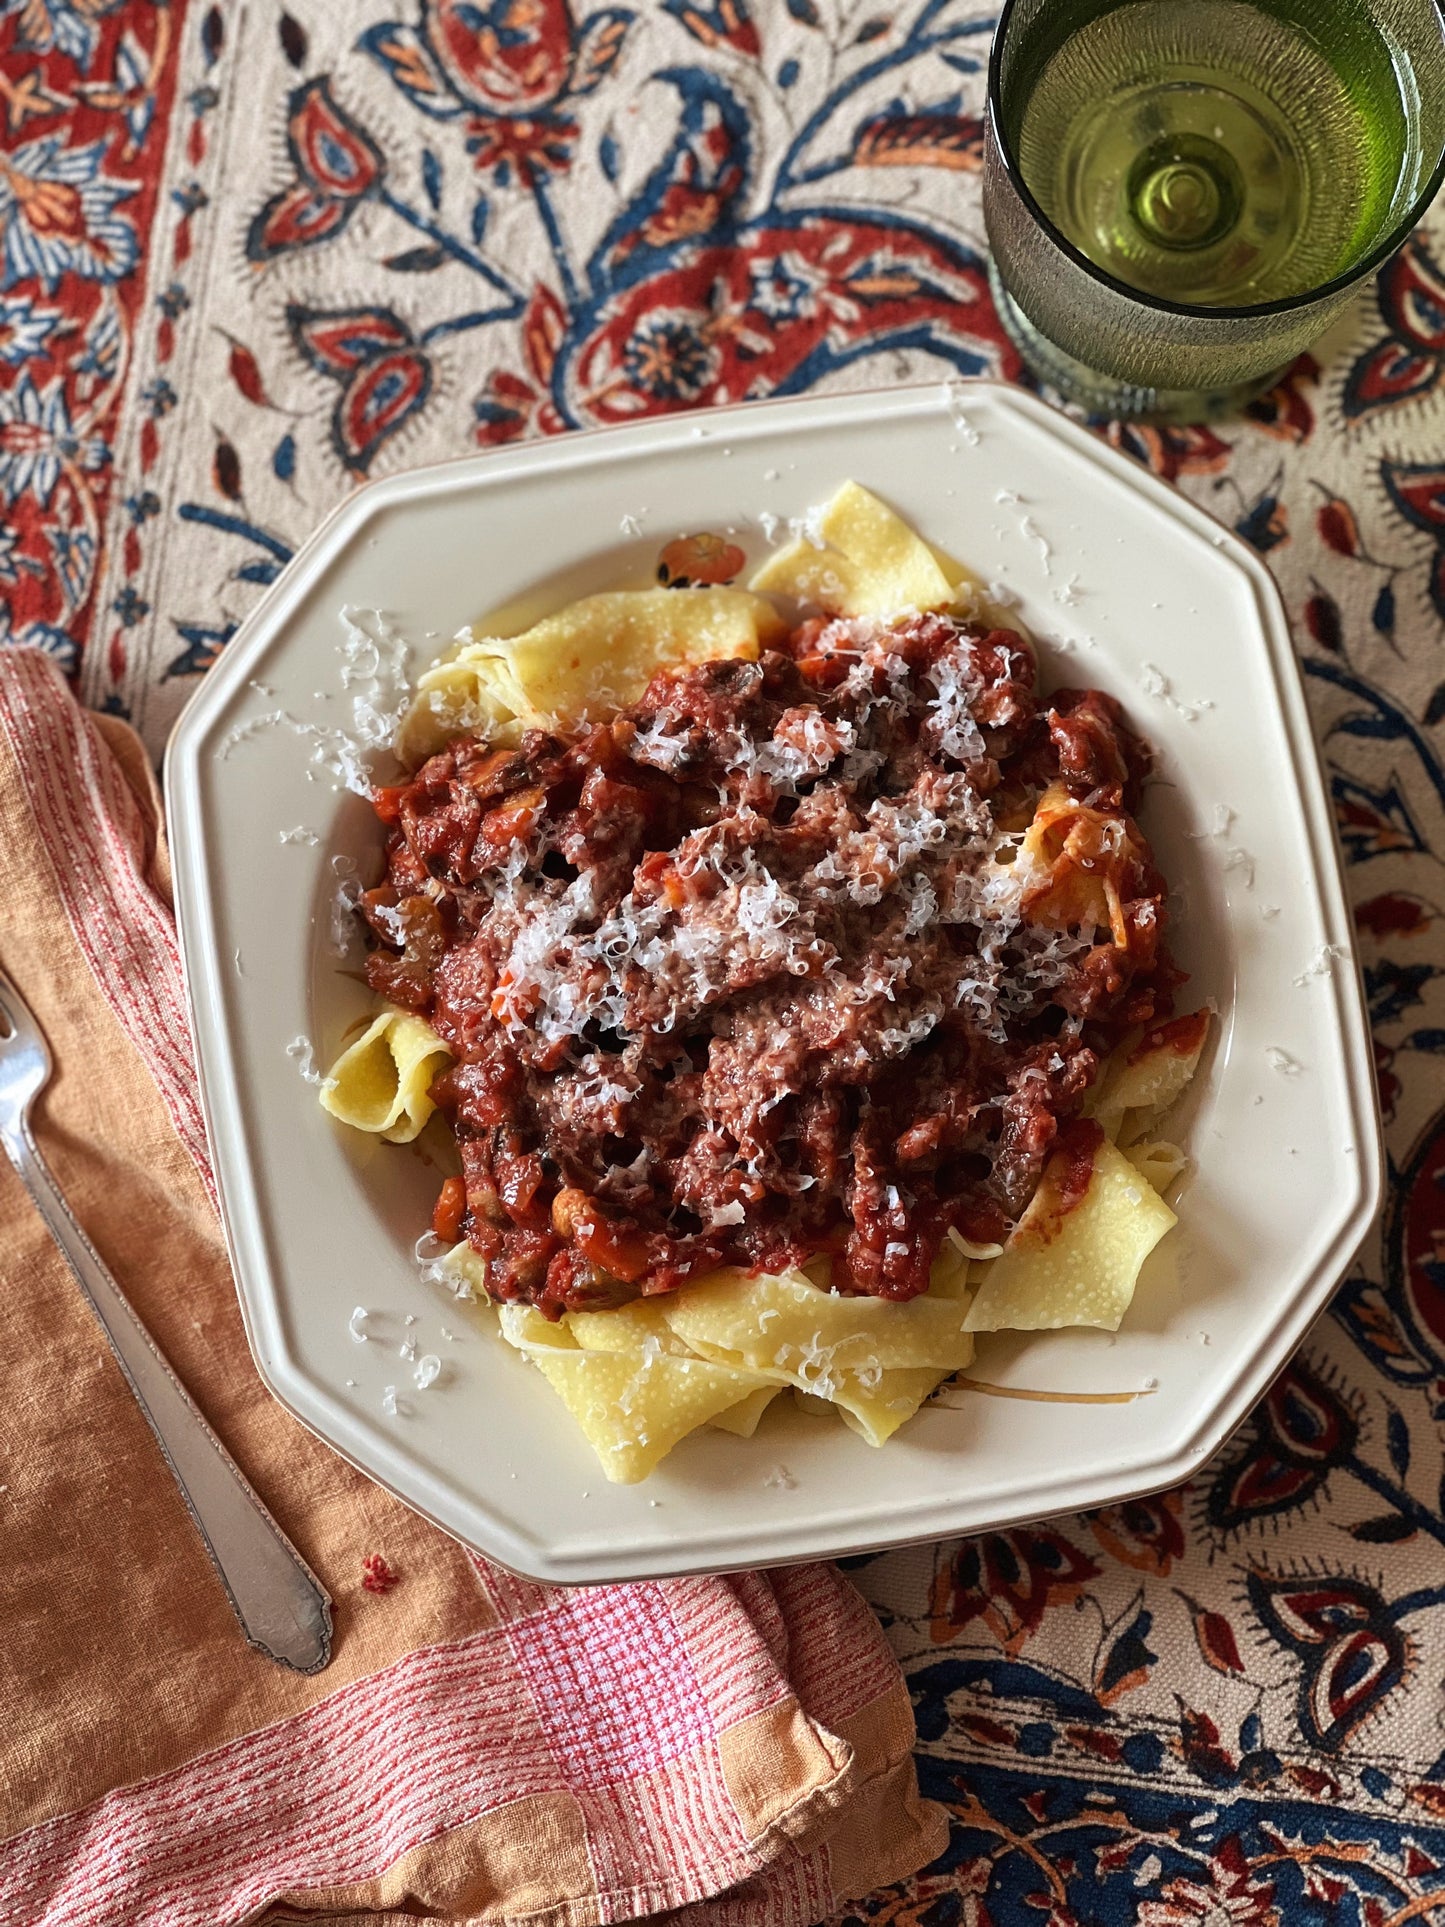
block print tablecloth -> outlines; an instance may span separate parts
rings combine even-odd
[[[967,0],[677,0],[584,10],[586,0],[249,0],[226,6],[132,0],[0,0],[0,639],[38,642],[65,662],[93,706],[131,716],[157,752],[182,702],[317,519],[361,478],[519,438],[750,397],[958,375],[1020,376],[988,300],[978,191],[981,95],[992,17]],[[862,1562],[855,1573],[889,1629],[916,1693],[924,1787],[952,1809],[953,1844],[936,1868],[858,1910],[880,1921],[1178,1926],[1445,1919],[1445,1075],[1445,215],[1437,212],[1368,299],[1276,389],[1227,430],[1106,430],[1121,447],[1224,518],[1271,561],[1294,619],[1350,867],[1392,1160],[1386,1216],[1291,1370],[1229,1450],[1181,1491],[1049,1525]]]

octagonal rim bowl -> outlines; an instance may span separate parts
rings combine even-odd
[[[1246,1415],[1324,1304],[1380,1206],[1383,1165],[1369,1039],[1331,814],[1280,596],[1258,556],[1191,502],[1083,429],[1012,388],[955,382],[747,404],[514,446],[366,484],[330,514],[243,625],[180,719],[165,763],[177,908],[204,1110],[247,1336],[263,1381],[295,1416],[354,1465],[485,1557],[545,1582],[584,1583],[728,1570],[948,1537],[1123,1500],[1190,1475]],[[344,674],[342,607],[381,610],[421,668],[464,623],[504,604],[519,623],[584,592],[651,581],[658,549],[673,535],[724,530],[755,562],[777,529],[851,477],[888,499],[926,536],[1014,598],[1039,647],[1044,687],[1086,681],[1118,695],[1161,759],[1141,815],[1176,894],[1173,933],[1197,1000],[1218,1009],[1217,1039],[1179,1124],[1192,1160],[1175,1231],[1150,1261],[1122,1330],[1000,1337],[981,1344],[970,1387],[947,1388],[881,1451],[780,1401],[750,1441],[711,1431],[685,1440],[643,1485],[612,1487],[543,1379],[495,1336],[489,1314],[455,1304],[414,1262],[436,1179],[413,1152],[362,1140],[324,1115],[299,1070],[328,1060],[368,998],[334,943],[337,873],[380,864],[380,833],[367,804],[340,787],[335,749],[355,722],[355,662]],[[441,1358],[435,1385],[414,1386],[411,1349]]]

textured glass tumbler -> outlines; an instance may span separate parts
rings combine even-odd
[[[1037,376],[1092,413],[1160,421],[1197,421],[1225,416],[1260,391],[1329,327],[1364,282],[1399,249],[1445,179],[1445,0],[1006,0],[994,40],[989,78],[984,195],[994,293],[1005,329]]]

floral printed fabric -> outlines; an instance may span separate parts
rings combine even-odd
[[[0,636],[37,642],[77,670],[90,702],[132,716],[157,750],[185,696],[318,518],[360,478],[530,435],[771,394],[968,374],[1020,377],[988,299],[978,194],[981,94],[992,16],[968,0],[669,0],[631,7],[559,0],[290,0],[155,8],[128,0],[0,0],[6,152],[0,163]],[[1445,1410],[1445,211],[1438,210],[1371,294],[1244,419],[1223,429],[1101,431],[1227,521],[1271,561],[1293,615],[1354,888],[1393,1169],[1388,1212],[1295,1365],[1228,1451],[1182,1491],[979,1541],[862,1561],[856,1574],[887,1623],[918,1700],[924,1786],[954,1812],[953,1844],[935,1869],[858,1911],[938,1923],[1393,1923],[1445,1914],[1445,1603],[1441,1423]]]

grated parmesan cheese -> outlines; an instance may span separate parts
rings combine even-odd
[[[1327,978],[1332,974],[1335,962],[1347,958],[1348,952],[1344,945],[1336,943],[1326,943],[1319,948],[1315,955],[1302,971],[1291,980],[1294,986],[1303,987],[1316,978]]]
[[[1188,722],[1193,722],[1215,706],[1211,698],[1188,702],[1174,695],[1170,679],[1151,661],[1141,664],[1140,683],[1145,693],[1161,701]]]
[[[954,376],[943,382],[943,398],[951,421],[965,442],[972,447],[980,446],[980,435],[964,409],[964,398],[966,391],[963,384]]]
[[[819,551],[825,550],[830,546],[823,527],[824,506],[819,504],[811,505],[802,517],[788,517],[788,526],[793,536]]]
[[[295,1061],[301,1076],[307,1083],[317,1087],[329,1086],[329,1080],[324,1080],[315,1066],[313,1048],[310,1040],[303,1036],[298,1036],[285,1046],[285,1055]]]
[[[1025,515],[1020,522],[1020,533],[1039,548],[1044,575],[1051,575],[1052,546],[1030,515]]]
[[[1227,835],[1236,818],[1235,810],[1222,803],[1216,803],[1214,807],[1209,825],[1201,830],[1187,833],[1192,840],[1199,841],[1222,838]]]

